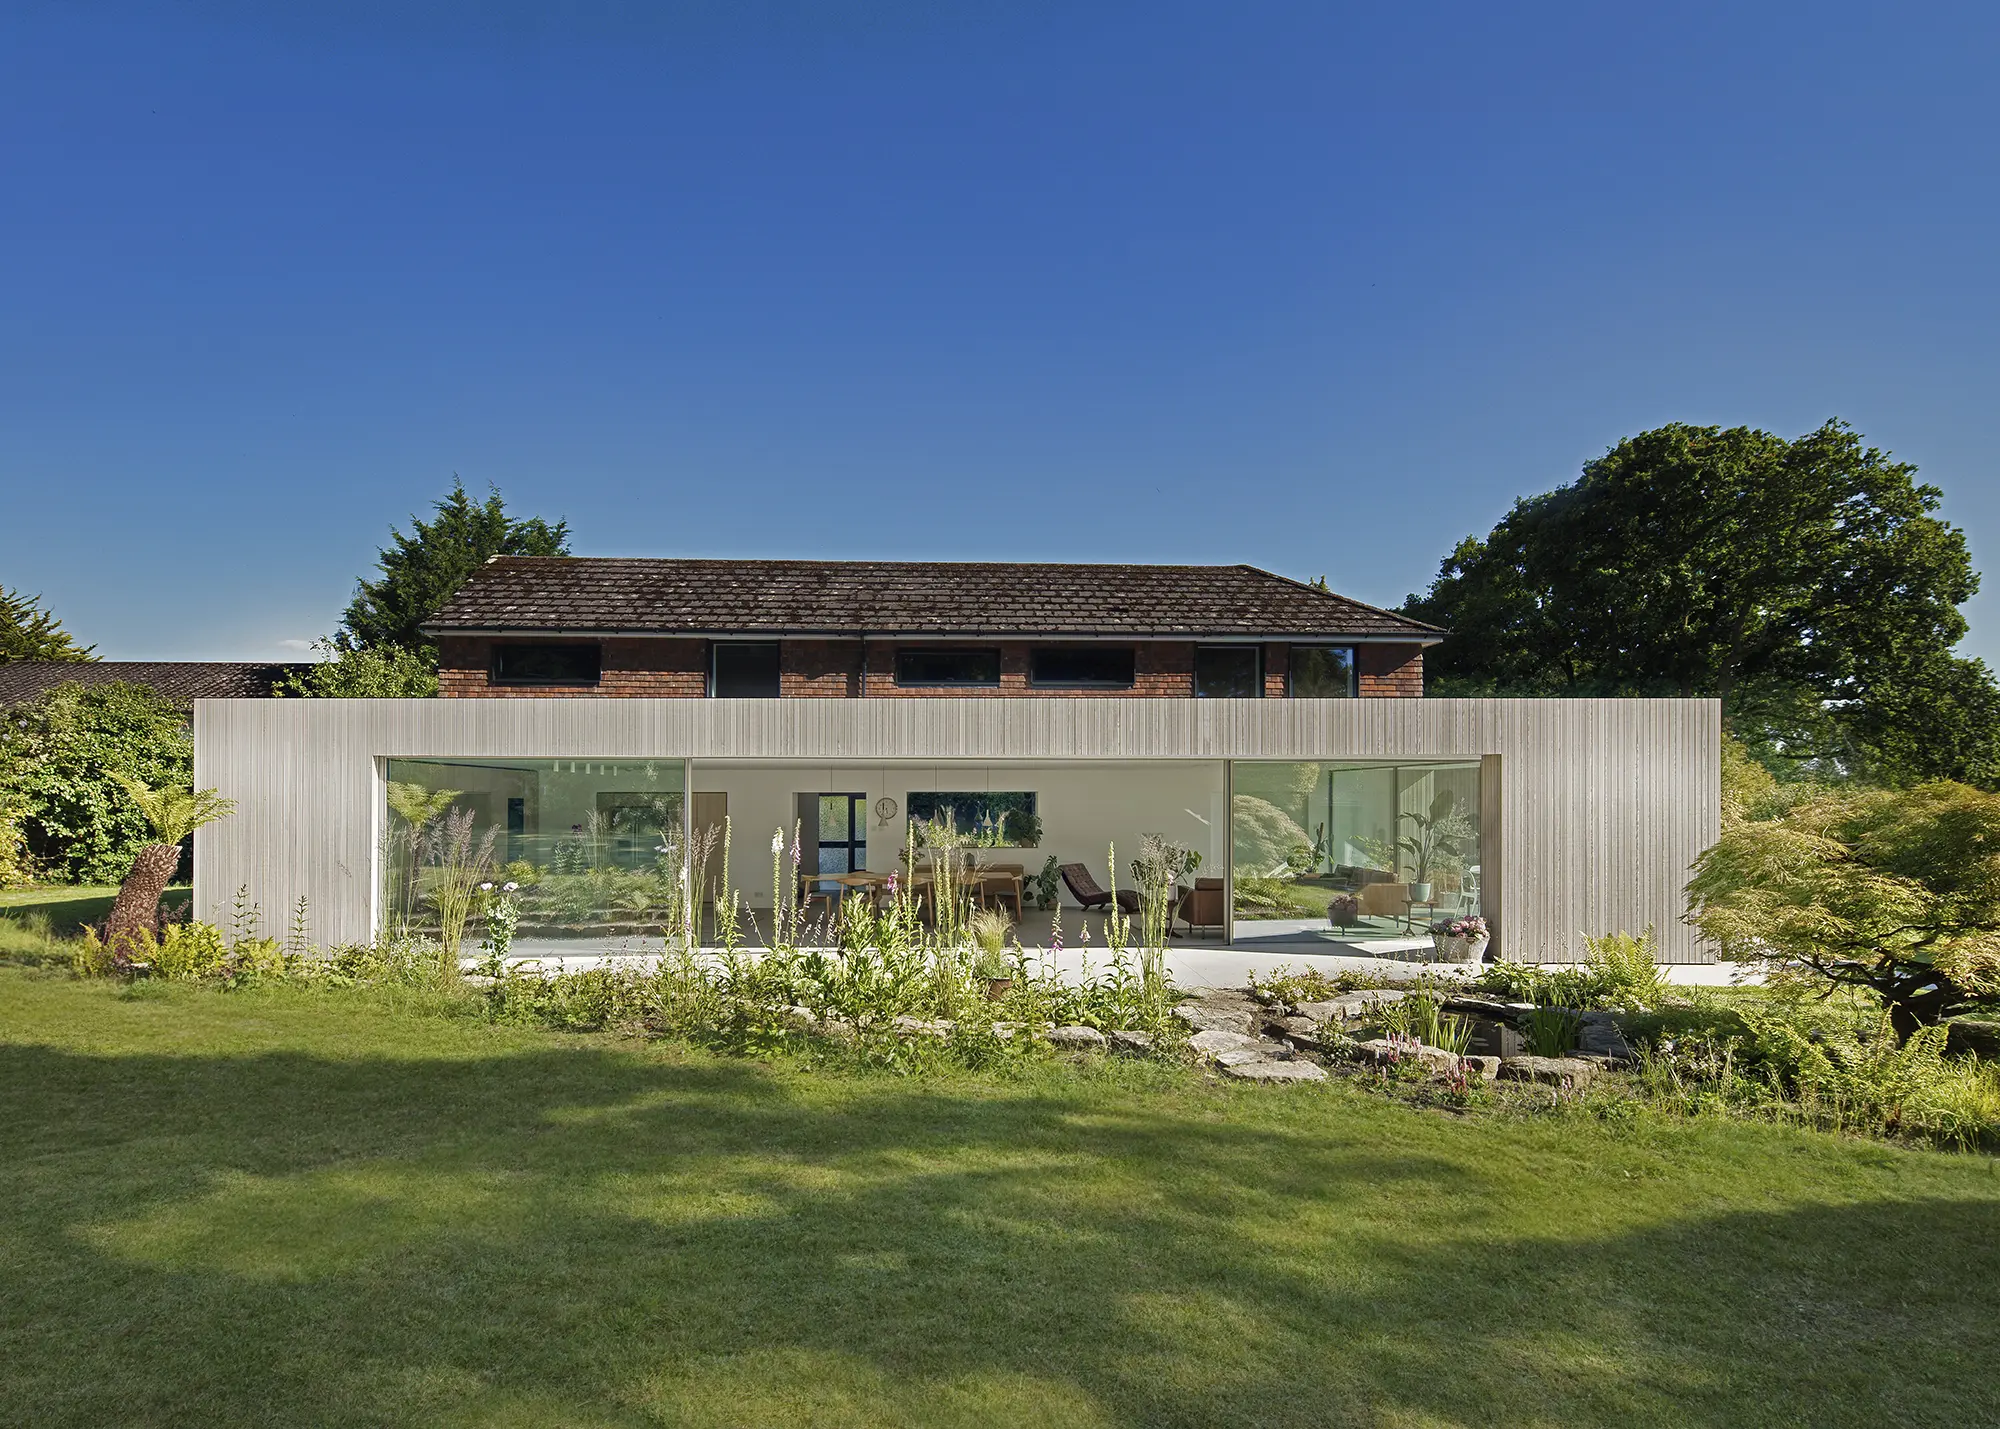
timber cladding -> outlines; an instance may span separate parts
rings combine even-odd
[[[303,895],[317,944],[359,941],[372,937],[384,803],[382,760],[389,757],[776,759],[806,763],[912,760],[1351,759],[1480,760],[1488,838],[1497,817],[1500,855],[1482,878],[1503,918],[1495,941],[1514,960],[1558,960],[1580,955],[1582,935],[1653,927],[1668,961],[1707,960],[1680,917],[1689,864],[1719,833],[1719,707],[1714,700],[1212,700],[890,699],[198,700],[195,709],[195,783],[238,801],[235,815],[196,833],[197,916],[223,923],[239,886],[262,908],[267,927],[278,927]]]

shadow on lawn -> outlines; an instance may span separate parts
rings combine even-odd
[[[1104,1090],[971,1089],[884,1079],[789,1080],[744,1063],[669,1065],[588,1045],[475,1061],[337,1061],[296,1054],[199,1058],[107,1057],[0,1046],[9,1117],[0,1139],[10,1242],[0,1252],[0,1421],[44,1424],[867,1423],[1966,1423],[2000,1419],[2000,1336],[1985,1301],[2000,1269],[2000,1203],[1968,1197],[1723,1213],[1630,1214],[1634,1228],[1586,1239],[1526,1216],[1474,1147],[1386,1130],[1296,1114],[1225,1120]],[[1354,1104],[1356,1118],[1419,1118],[1395,1109]]]

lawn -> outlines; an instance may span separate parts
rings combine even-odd
[[[25,918],[40,914],[46,916],[51,929],[59,935],[74,935],[84,924],[101,921],[109,912],[118,890],[116,885],[60,885],[38,884],[26,887],[0,890],[0,918]],[[192,889],[183,883],[169,888],[165,901],[167,908],[186,902]]]
[[[1346,1087],[1228,1088],[1175,1068],[1123,1063],[917,1078],[722,1059],[657,1045],[502,1028],[395,1007],[364,993],[113,986],[0,967],[0,1038],[8,1111],[0,1121],[0,1422],[42,1425],[1452,1425],[1967,1424],[2000,1422],[2000,1162],[1738,1123],[1606,1125],[1577,1115],[1460,1117],[1408,1108]]]

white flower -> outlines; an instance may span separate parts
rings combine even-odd
[[[783,850],[784,842],[781,830],[774,833],[774,835],[771,846],[771,850],[774,855],[780,854]]]
[[[510,881],[503,885],[503,891],[510,893],[517,890],[520,885],[516,882]]]
[[[495,885],[490,881],[480,883],[479,887],[481,891],[491,891]]]

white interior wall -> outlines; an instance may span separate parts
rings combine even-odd
[[[790,847],[798,793],[864,793],[870,809],[867,860],[870,870],[893,871],[906,836],[909,792],[1033,790],[1044,829],[1040,847],[982,851],[984,861],[1021,862],[1032,877],[1052,853],[1061,862],[1084,862],[1101,885],[1108,882],[1107,849],[1115,844],[1119,861],[1118,883],[1130,886],[1129,866],[1142,834],[1155,833],[1185,842],[1203,855],[1203,876],[1222,876],[1226,833],[1223,765],[1218,761],[1161,760],[1109,762],[971,762],[781,765],[696,762],[691,777],[694,792],[726,792],[732,829],[731,881],[755,907],[769,907],[771,896],[771,837],[780,829]],[[897,814],[886,826],[873,813],[875,802],[885,795],[896,800]]]

